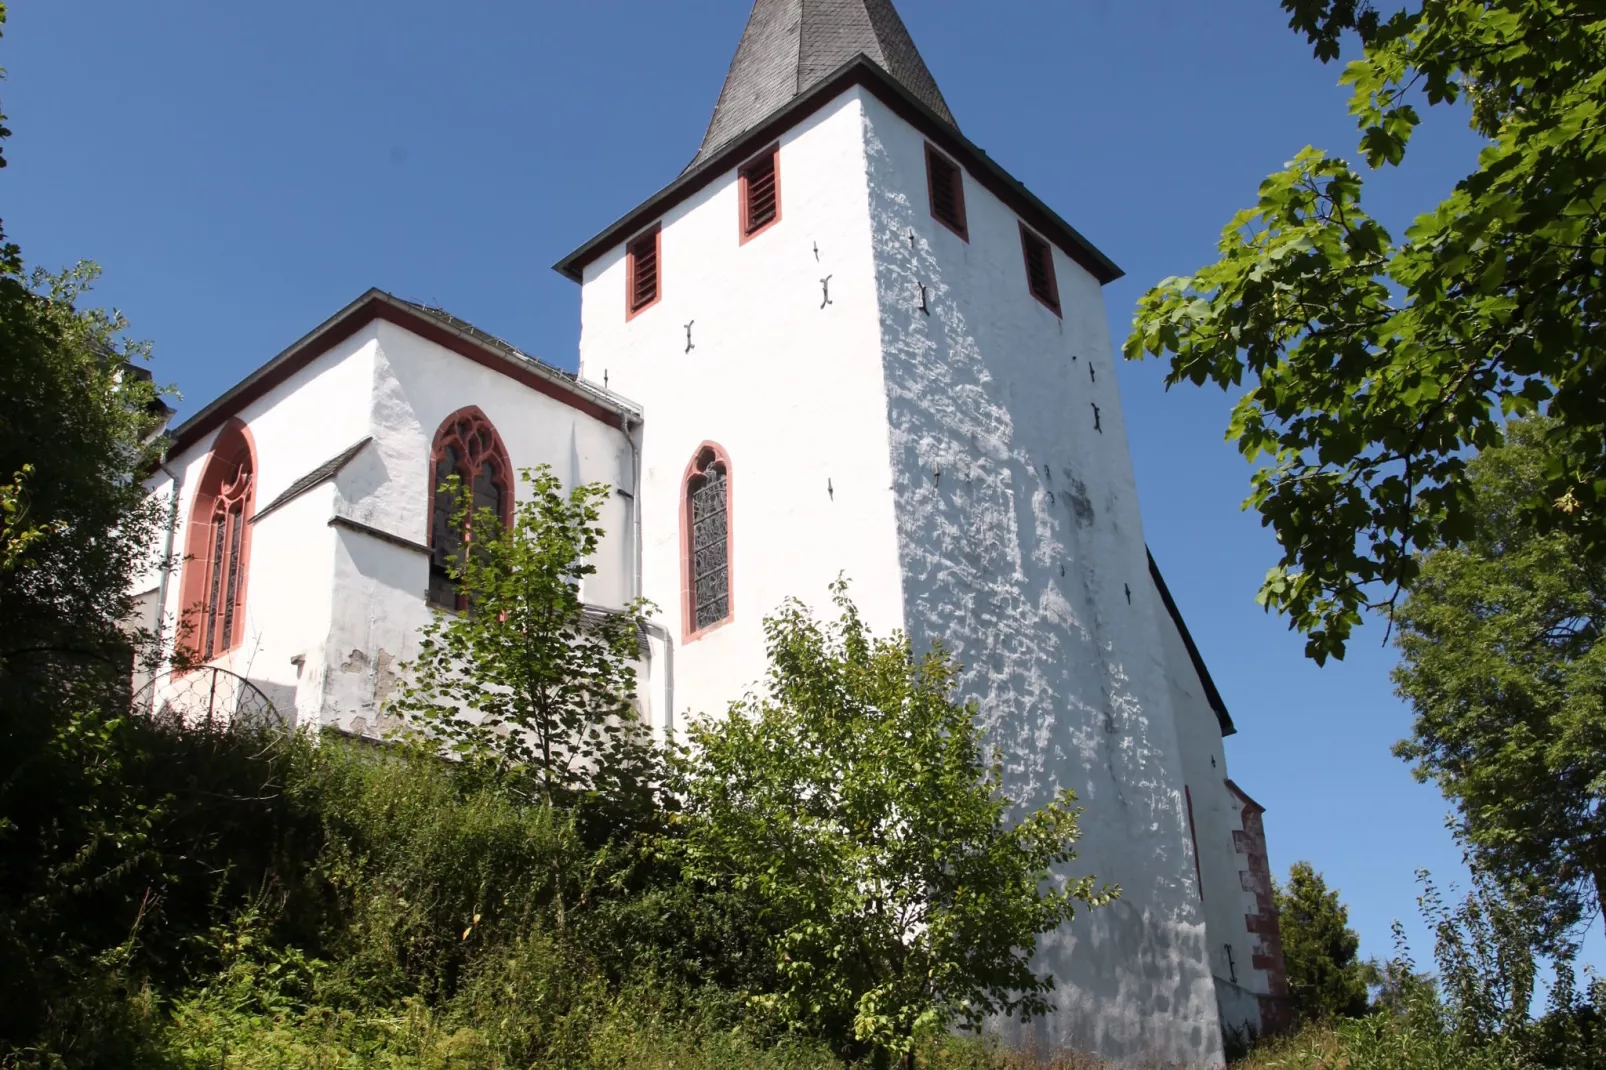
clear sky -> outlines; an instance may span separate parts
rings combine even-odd
[[[30,263],[57,267],[83,256],[105,267],[99,299],[128,313],[135,335],[156,341],[156,377],[183,390],[182,415],[193,411],[372,285],[440,306],[560,366],[576,365],[578,290],[549,266],[674,177],[696,150],[749,9],[749,0],[587,0],[576,2],[369,0],[19,0],[0,44],[10,167],[0,173],[0,214]],[[1136,299],[1147,285],[1210,260],[1221,225],[1253,199],[1258,181],[1309,143],[1354,157],[1355,134],[1335,67],[1318,64],[1272,0],[987,0],[898,0],[901,12],[964,131],[1128,272],[1105,290],[1113,335],[1124,338]],[[1376,625],[1359,633],[1346,662],[1320,669],[1302,658],[1302,641],[1253,603],[1275,544],[1241,508],[1250,470],[1223,439],[1228,401],[1212,389],[1163,390],[1161,365],[1150,362],[1119,368],[1147,538],[1240,729],[1227,745],[1231,775],[1265,806],[1273,870],[1309,858],[1343,894],[1367,954],[1387,954],[1391,919],[1406,920],[1420,962],[1431,950],[1415,910],[1415,868],[1458,877],[1460,858],[1443,826],[1447,804],[1388,752],[1410,723],[1387,678],[1394,659]],[[1369,207],[1398,233],[1473,166],[1477,144],[1458,113],[1430,113],[1404,168],[1373,179]]]

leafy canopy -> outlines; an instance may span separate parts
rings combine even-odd
[[[1367,965],[1358,960],[1359,936],[1349,927],[1347,909],[1309,862],[1294,862],[1286,884],[1275,887],[1284,962],[1295,1014],[1302,1021],[1327,1021],[1364,1016],[1368,1010]]]
[[[1596,0],[1420,0],[1386,17],[1358,0],[1281,0],[1324,63],[1353,35],[1362,51],[1344,72],[1367,166],[1400,165],[1421,118],[1417,107],[1455,105],[1487,143],[1474,171],[1398,240],[1362,209],[1363,176],[1345,161],[1309,147],[1261,184],[1256,205],[1235,215],[1222,234],[1219,260],[1188,277],[1166,279],[1142,297],[1124,354],[1170,356],[1168,382],[1244,389],[1226,434],[1257,467],[1247,502],[1275,532],[1282,552],[1258,596],[1307,636],[1306,654],[1318,661],[1340,656],[1363,610],[1388,608],[1417,577],[1416,547],[1456,543],[1472,530],[1466,457],[1503,441],[1503,418],[1544,408],[1553,418],[1539,443],[1545,483],[1523,507],[1529,524],[1570,526],[1589,554],[1606,555],[1606,328],[1601,277],[1606,246],[1606,9]]]
[[[832,587],[839,618],[823,625],[792,599],[765,621],[770,668],[768,693],[735,702],[725,718],[694,721],[675,769],[685,873],[705,887],[734,890],[759,902],[774,934],[766,951],[777,964],[775,989],[754,999],[793,1029],[825,1038],[845,1057],[907,1055],[915,1041],[1001,1013],[1029,1017],[1048,1010],[1052,978],[1034,974],[1028,964],[1038,936],[1073,918],[1075,904],[1101,905],[1116,893],[1095,888],[1091,877],[1066,878],[1057,867],[1073,859],[1078,813],[1069,790],[1035,813],[1021,814],[1001,790],[999,766],[987,765],[973,706],[952,700],[959,666],[938,647],[918,658],[903,635],[871,636],[840,582]]]
[[[419,654],[393,708],[460,757],[531,777],[548,804],[569,802],[588,792],[619,799],[642,785],[651,754],[634,708],[637,657],[643,602],[609,614],[588,609],[581,597],[581,582],[596,571],[593,559],[601,537],[598,504],[611,493],[605,484],[578,485],[566,494],[547,465],[519,472],[528,493],[514,505],[511,525],[487,508],[473,511],[471,490],[456,475],[441,486],[458,503],[451,524],[465,534],[466,551],[449,562],[448,571],[469,607],[462,613],[439,613],[422,631]]]
[[[1598,644],[1606,625],[1606,568],[1568,531],[1539,532],[1528,522],[1524,506],[1544,487],[1555,420],[1534,418],[1511,423],[1504,446],[1484,451],[1468,465],[1475,505],[1474,536],[1455,547],[1438,547],[1425,554],[1416,584],[1398,614],[1400,662],[1394,674],[1397,690],[1414,711],[1411,737],[1396,746],[1396,754],[1414,763],[1418,779],[1435,781],[1456,807],[1457,827],[1478,866],[1542,903],[1554,930],[1606,905],[1606,648]]]

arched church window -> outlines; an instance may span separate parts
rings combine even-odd
[[[683,497],[683,602],[685,606],[685,638],[689,640],[733,618],[732,569],[731,476],[729,460],[721,447],[707,442],[696,453],[685,475]]]
[[[253,512],[255,476],[254,449],[244,424],[234,419],[220,431],[207,460],[191,506],[186,534],[186,555],[180,582],[181,627],[188,635],[191,654],[203,661],[225,654],[239,644],[244,628],[245,594],[249,568],[250,522]]]
[[[472,513],[488,508],[506,524],[511,518],[512,496],[511,469],[503,443],[490,422],[477,407],[468,407],[448,417],[436,434],[431,456],[430,514],[429,527],[430,567],[428,597],[432,603],[451,609],[463,609],[463,600],[450,574],[451,567],[461,559],[471,541],[472,514],[460,526],[452,524],[458,503],[444,486],[454,474],[472,491]]]

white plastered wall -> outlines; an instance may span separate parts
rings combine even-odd
[[[1089,808],[1077,867],[1123,885],[1124,899],[1045,939],[1038,964],[1060,978],[1059,1011],[1041,1026],[1044,1038],[1118,1056],[1219,1064],[1220,1030],[1185,816],[1179,743],[1161,664],[1160,643],[1101,294],[1094,278],[1056,251],[1064,321],[1027,294],[1016,216],[967,177],[971,243],[944,231],[928,214],[922,136],[855,87],[780,137],[782,222],[746,244],[738,242],[736,169],[667,212],[661,222],[662,300],[632,319],[626,317],[623,244],[585,268],[582,299],[581,371],[644,405],[644,587],[677,637],[682,626],[679,512],[683,470],[701,441],[717,441],[732,457],[735,621],[676,649],[676,709],[716,713],[761,677],[765,663],[759,619],[789,594],[822,606],[825,585],[844,570],[872,628],[908,627],[919,643],[941,636],[972,666],[966,685],[983,704],[989,733],[1011,753],[1010,786],[1025,803],[1040,802],[1061,785],[1075,788]],[[929,317],[919,311],[919,284],[928,286]]]
[[[903,624],[874,275],[865,180],[861,93],[854,88],[780,137],[781,221],[744,244],[739,240],[736,168],[663,216],[661,243],[662,299],[627,321],[623,245],[586,267],[582,291],[581,374],[594,384],[604,382],[643,406],[642,564],[645,593],[675,639],[675,712],[717,714],[763,677],[766,663],[760,620],[791,595],[821,611],[829,609],[827,586],[842,572],[867,623],[882,633]],[[716,441],[731,457],[734,621],[682,644],[680,513],[683,474],[700,443]]]
[[[582,596],[591,604],[618,608],[631,598],[633,557],[630,503],[632,467],[628,442],[621,429],[389,322],[380,321],[369,329],[375,332],[371,382],[365,385],[363,412],[372,416],[361,433],[375,440],[338,475],[324,525],[331,514],[350,519],[372,531],[336,526],[333,595],[321,700],[323,721],[358,733],[381,734],[389,725],[382,709],[399,681],[399,667],[417,655],[419,631],[433,616],[424,598],[428,583],[427,514],[431,477],[430,454],[436,432],[451,413],[476,405],[497,429],[515,470],[547,463],[566,488],[599,481],[611,487],[599,518],[605,533],[595,559],[597,573],[586,580]],[[643,680],[644,705],[651,711],[651,680]],[[528,498],[528,486],[518,480],[514,497]],[[396,536],[389,541],[371,532]]]
[[[326,525],[329,491],[325,488],[309,493],[253,525],[244,614],[238,645],[213,663],[245,677],[263,691],[281,713],[309,711],[301,688],[304,668],[319,658],[328,628],[332,592],[334,536]],[[349,337],[241,408],[237,415],[250,433],[256,466],[255,507],[263,508],[295,481],[365,434],[373,359],[372,330]],[[175,559],[182,558],[195,494],[216,436],[215,432],[168,461],[167,468],[181,476],[178,523],[174,538]],[[168,582],[162,628],[169,649],[181,608],[181,581],[176,568]],[[160,471],[146,486],[164,499],[171,494],[172,480]]]
[[[1178,630],[1165,609],[1157,589],[1150,587],[1150,596],[1161,621],[1162,639],[1160,669],[1165,675],[1177,721],[1184,773],[1191,797],[1194,832],[1198,846],[1198,875],[1202,883],[1202,907],[1207,923],[1209,962],[1215,980],[1223,1025],[1241,1033],[1259,1033],[1261,1026],[1258,997],[1269,991],[1265,972],[1252,969],[1253,943],[1246,927],[1246,915],[1257,910],[1252,892],[1244,890],[1240,874],[1243,863],[1236,851],[1233,830],[1241,830],[1240,804],[1226,784],[1228,773],[1220,725]]]
[[[875,99],[864,99],[864,127],[905,617],[916,644],[940,638],[968,667],[962,688],[979,701],[988,736],[1007,753],[1006,789],[1024,805],[1041,805],[1059,788],[1073,788],[1085,808],[1078,860],[1066,869],[1120,885],[1121,900],[1086,914],[1040,942],[1035,965],[1057,977],[1056,1011],[1032,1027],[1037,1039],[1115,1058],[1205,1064],[1221,1062],[1221,1036],[1187,829],[1179,742],[1157,651],[1161,646],[1102,296],[1095,278],[1055,248],[1054,254],[1064,319],[1029,295],[1016,213],[965,174],[968,243],[933,219],[928,204],[924,136]]]

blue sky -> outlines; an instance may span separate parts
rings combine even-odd
[[[554,363],[575,366],[578,291],[549,265],[674,177],[695,152],[748,11],[748,0],[589,0],[585,2],[288,0],[262,5],[193,0],[38,0],[13,5],[0,56],[10,75],[2,96],[13,132],[0,182],[6,228],[31,263],[55,266],[90,257],[106,269],[98,298],[127,312],[136,335],[156,341],[156,378],[178,384],[189,413],[370,286],[440,305]],[[1143,288],[1208,261],[1223,222],[1252,201],[1258,181],[1309,143],[1354,157],[1355,134],[1335,67],[1318,64],[1272,0],[1081,0],[900,0],[899,8],[965,132],[1121,265],[1128,276],[1105,289],[1113,334],[1122,339]],[[1406,920],[1420,961],[1430,949],[1414,905],[1416,867],[1450,879],[1461,871],[1436,788],[1416,784],[1388,747],[1409,730],[1408,710],[1392,695],[1380,626],[1361,631],[1346,662],[1319,669],[1302,657],[1302,641],[1254,605],[1254,590],[1274,558],[1274,542],[1240,506],[1250,470],[1223,439],[1228,402],[1214,390],[1163,390],[1161,365],[1149,361],[1119,369],[1148,540],[1239,726],[1228,752],[1232,776],[1264,805],[1274,870],[1309,858],[1343,894],[1367,954],[1387,954],[1391,919]],[[1368,206],[1397,233],[1473,166],[1477,144],[1458,113],[1430,113],[1404,168],[1373,179]]]

